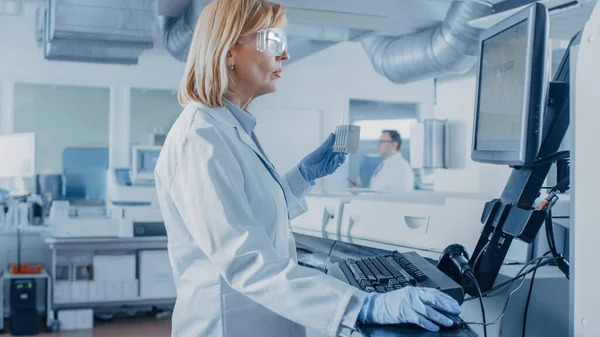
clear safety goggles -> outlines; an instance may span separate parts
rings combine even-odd
[[[257,50],[268,55],[273,56],[281,56],[287,48],[287,37],[286,33],[282,29],[276,28],[271,28],[267,29],[264,29],[257,32]]]

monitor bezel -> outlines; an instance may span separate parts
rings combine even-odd
[[[477,162],[515,166],[522,166],[536,159],[542,141],[542,117],[545,106],[548,78],[549,74],[547,70],[547,47],[549,36],[549,27],[548,12],[543,4],[535,3],[486,30],[480,35],[478,65],[476,84],[475,107],[471,155],[472,160]],[[477,142],[480,98],[481,92],[481,77],[483,62],[483,46],[485,41],[527,20],[527,40],[525,78],[525,90],[522,108],[521,140],[519,151],[477,150]]]

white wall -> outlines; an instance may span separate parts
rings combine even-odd
[[[149,135],[153,132],[155,128],[164,128],[164,132],[168,132],[170,127],[182,111],[182,107],[178,104],[176,90],[138,89],[134,87],[131,91],[131,139],[133,144],[149,145],[150,138]]]
[[[448,119],[451,123],[451,168],[444,170],[435,170],[435,191],[459,191],[491,194],[500,196],[511,170],[506,166],[489,165],[473,162],[470,157],[471,145],[473,130],[474,106],[476,83],[476,78],[474,72],[463,76],[441,79],[437,81],[437,88],[436,103],[433,110],[436,119]]]
[[[36,173],[54,174],[62,172],[62,155],[64,147],[108,147],[108,123],[109,89],[77,86],[54,86],[41,84],[15,83],[15,111],[14,132],[34,132],[36,139]]]

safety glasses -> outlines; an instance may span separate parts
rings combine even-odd
[[[268,55],[273,56],[281,56],[287,48],[287,36],[285,32],[281,29],[277,28],[271,28],[267,29],[264,29],[257,32],[257,50]]]

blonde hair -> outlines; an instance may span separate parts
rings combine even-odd
[[[227,53],[236,42],[243,36],[264,29],[284,26],[286,22],[284,6],[264,0],[212,0],[203,10],[198,19],[189,52],[185,70],[178,92],[179,103],[184,106],[192,102],[202,103],[212,107],[225,106],[224,97],[229,84],[226,61]]]

